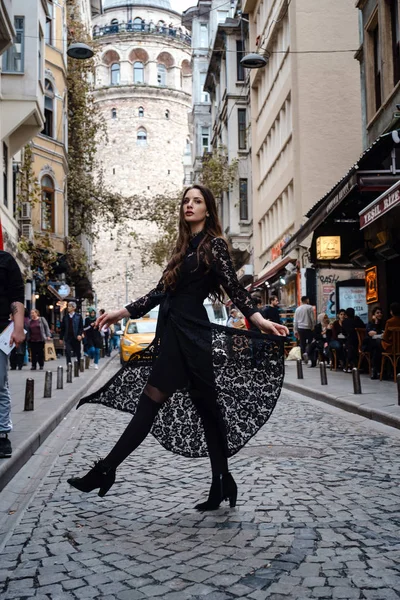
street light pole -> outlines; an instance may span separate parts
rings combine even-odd
[[[128,284],[128,272],[127,261],[125,264],[125,303],[127,304],[129,303]]]

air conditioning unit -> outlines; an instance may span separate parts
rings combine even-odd
[[[24,219],[30,219],[31,217],[31,203],[27,202],[23,202],[21,206],[21,218]]]
[[[22,224],[21,227],[21,235],[25,238],[29,240],[32,240],[33,238],[33,229],[31,224]]]
[[[349,254],[350,261],[354,264],[358,266],[363,268],[367,268],[373,265],[374,261],[374,252],[366,248],[361,248]]]

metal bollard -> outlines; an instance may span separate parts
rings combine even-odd
[[[57,369],[57,389],[63,389],[63,368],[62,366],[58,366]]]
[[[303,379],[303,369],[302,362],[299,358],[296,362],[297,364],[297,379]]]
[[[45,376],[44,394],[43,398],[51,398],[52,394],[52,372],[50,371],[46,371]]]
[[[327,378],[326,363],[322,361],[320,363],[320,369],[321,385],[327,385],[328,383]]]
[[[85,356],[85,368],[87,371],[90,367],[90,358],[89,356]]]
[[[357,368],[353,368],[352,370],[353,386],[354,394],[362,394],[361,383],[360,378],[360,374]]]
[[[400,407],[400,373],[398,373],[397,376],[397,383],[398,399],[398,404]]]
[[[79,377],[79,372],[80,366],[78,361],[74,361],[74,377]]]
[[[34,409],[34,379],[30,378],[29,377],[26,381],[25,399],[24,406],[24,411],[33,411]]]
[[[84,358],[81,358],[80,361],[80,372],[83,373],[85,369],[85,363]]]
[[[72,363],[68,363],[67,368],[67,380],[66,378],[67,383],[72,383]]]

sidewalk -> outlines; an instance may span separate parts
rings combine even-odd
[[[9,371],[9,380],[12,402],[12,412],[13,430],[10,435],[13,451],[12,458],[0,459],[0,492],[29,459],[44,441],[85,393],[98,376],[102,369],[114,358],[118,360],[118,353],[113,352],[111,358],[102,358],[99,363],[99,370],[88,369],[77,378],[73,377],[72,383],[66,383],[66,362],[64,358],[46,362],[43,371],[31,371],[30,366],[24,366],[22,370]],[[24,411],[25,387],[27,378],[34,378],[34,411]],[[43,398],[45,375],[46,371],[52,371],[52,398]],[[57,369],[59,365],[63,366],[64,389],[56,389],[57,381]]]
[[[303,380],[297,379],[297,368],[296,361],[285,361],[285,373],[284,388],[327,403],[340,408],[349,412],[355,413],[381,423],[400,429],[400,406],[398,405],[397,386],[393,381],[387,381],[371,380],[367,374],[360,376],[362,394],[354,395],[353,390],[352,374],[341,371],[331,371],[327,368],[328,385],[321,386],[319,368],[310,368],[303,364]]]

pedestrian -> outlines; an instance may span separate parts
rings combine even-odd
[[[301,305],[297,307],[294,316],[294,322],[293,324],[295,337],[300,341],[301,352],[304,362],[308,363],[308,357],[306,351],[306,346],[312,342],[312,333],[315,326],[315,319],[313,307],[309,303],[309,299],[306,295],[301,298]]]
[[[236,329],[246,329],[245,319],[244,318],[242,314],[235,308],[233,308],[230,312],[230,317],[227,324],[228,327],[232,327]]]
[[[13,343],[17,347],[24,342],[25,337],[24,326],[24,284],[21,272],[17,262],[8,252],[1,250],[0,253],[0,333],[10,324],[10,313],[13,317],[14,327],[10,340],[11,346]],[[8,381],[8,357],[6,353],[0,350],[0,458],[8,458],[12,456],[12,446],[10,441],[8,435],[12,429],[11,410],[11,399]]]
[[[207,501],[195,506],[199,510],[216,510],[224,499],[229,499],[230,507],[236,504],[237,486],[228,468],[228,456],[237,453],[268,419],[279,396],[283,378],[283,342],[288,332],[287,328],[265,320],[255,307],[248,292],[239,284],[218,217],[216,203],[211,191],[200,185],[193,185],[185,190],[180,204],[178,237],[173,253],[158,285],[146,295],[122,309],[102,315],[97,322],[98,327],[129,318],[138,319],[160,303],[160,309],[155,340],[149,349],[141,351],[102,388],[79,403],[98,403],[133,413],[134,417],[110,453],[96,464],[84,477],[68,479],[71,485],[86,493],[100,487],[99,495],[103,496],[114,483],[116,469],[143,441],[151,430],[164,447],[187,457],[200,457],[209,454],[212,471],[212,483]],[[228,365],[227,340],[232,338],[232,330],[209,322],[203,302],[208,296],[221,297],[221,284],[240,311],[264,332],[281,336],[269,339],[264,334],[235,329],[235,346],[239,351],[233,353]],[[257,350],[257,362],[252,360],[250,342]]]
[[[84,327],[84,334],[87,341],[87,351],[90,358],[94,361],[93,364],[94,369],[98,369],[98,365],[100,357],[101,349],[103,349],[103,337],[100,332],[96,325],[96,313],[95,308],[91,307],[88,309],[89,315],[85,320]]]
[[[345,364],[345,350],[344,348],[345,336],[343,328],[343,323],[346,317],[346,313],[344,309],[341,309],[337,315],[337,319],[333,322],[332,327],[332,335],[331,339],[329,343],[329,348],[332,354],[333,349],[336,353],[336,358],[337,364],[340,368],[344,368]]]
[[[40,370],[43,370],[44,364],[44,349],[46,340],[51,340],[51,335],[48,323],[46,319],[42,317],[37,309],[32,309],[30,315],[30,319],[27,331],[27,339],[31,355],[31,370],[36,370],[38,363]]]
[[[400,303],[395,302],[390,305],[390,313],[391,317],[386,321],[384,333],[382,337],[382,346],[383,352],[389,353],[393,352],[393,335],[391,329],[394,328],[400,328]]]
[[[378,374],[380,370],[382,354],[382,344],[381,342],[385,328],[385,322],[383,318],[383,312],[381,307],[378,306],[373,309],[371,316],[371,321],[369,321],[366,327],[366,336],[363,342],[362,350],[371,354],[371,379],[376,380],[379,376]]]
[[[82,316],[76,312],[77,304],[70,300],[67,305],[67,312],[63,317],[61,324],[60,339],[64,341],[67,366],[72,363],[72,352],[79,363],[80,362],[81,356],[81,342],[83,338],[83,323]]]
[[[101,332],[102,336],[104,336],[104,345],[103,347],[105,356],[110,357],[110,327],[106,325],[107,326],[103,326]],[[100,309],[99,314],[100,312],[100,316],[104,315],[105,314],[105,310],[104,309]]]
[[[264,318],[271,320],[273,322],[280,324],[282,323],[279,312],[279,298],[275,295],[271,295],[269,299],[269,305],[264,308],[263,313]]]
[[[121,327],[119,323],[115,323],[114,325],[111,325],[110,330],[110,351],[113,350],[118,350],[119,348],[119,338],[118,331],[121,331]]]
[[[365,329],[365,325],[361,318],[355,315],[355,309],[350,307],[351,308],[346,309],[346,318],[343,322],[342,328],[345,336],[346,366],[343,370],[346,372],[351,372],[357,362],[359,342],[358,338],[357,329]]]
[[[313,331],[313,338],[311,343],[306,348],[307,355],[311,362],[310,367],[316,367],[318,357],[325,362],[328,361],[328,351],[329,343],[332,333],[332,326],[326,313],[320,313],[317,318],[317,323]]]

